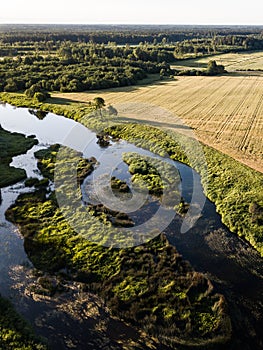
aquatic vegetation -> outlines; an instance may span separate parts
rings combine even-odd
[[[0,184],[0,188],[8,186],[16,183],[26,178],[26,174],[23,169],[19,169],[9,166],[12,160],[12,157],[25,153],[31,148],[39,142],[35,139],[31,138],[26,138],[24,135],[16,133],[11,133],[4,130],[0,125]]]
[[[130,124],[119,125],[107,128],[107,132],[117,138],[121,138],[133,142],[137,145],[150,150],[161,155],[169,154],[170,158],[181,161],[192,166],[201,176],[201,180],[204,188],[205,195],[216,205],[217,211],[222,216],[222,222],[233,232],[249,241],[260,253],[263,257],[263,226],[260,224],[262,219],[263,197],[262,189],[263,185],[263,175],[228,156],[203,144],[201,149],[197,150],[194,146],[194,141],[183,135],[177,134],[152,127],[139,124]],[[255,214],[251,209],[253,205],[259,208],[257,216],[260,220],[255,220]],[[204,153],[198,156],[198,151]]]
[[[34,335],[33,330],[30,325],[21,318],[14,310],[10,302],[4,298],[0,297],[0,349],[14,349],[37,350],[47,350],[48,348],[41,340]]]
[[[179,344],[191,345],[197,342],[203,347],[210,343],[224,343],[229,339],[231,332],[231,325],[227,312],[226,304],[222,295],[216,293],[208,280],[202,274],[194,272],[189,264],[183,260],[174,247],[170,245],[164,235],[160,235],[149,242],[133,248],[120,249],[103,247],[92,242],[87,238],[100,233],[101,228],[98,224],[97,216],[91,216],[90,221],[85,221],[86,235],[77,233],[63,215],[57,203],[54,193],[49,193],[41,189],[31,193],[20,195],[13,206],[6,213],[8,219],[19,226],[25,240],[25,248],[29,257],[37,268],[45,271],[56,272],[62,269],[68,271],[68,277],[85,283],[87,288],[103,297],[113,314],[125,320],[131,324],[143,328],[148,334],[157,338],[163,343],[173,347]],[[37,152],[40,167],[48,178],[52,178],[53,169],[51,165],[56,157],[55,146],[51,149]],[[115,229],[106,219],[107,212],[101,214],[105,219],[105,235],[112,233]],[[206,323],[201,327],[194,316],[198,313],[206,313]],[[74,214],[80,219],[88,208],[83,207],[82,212],[77,210]],[[63,178],[64,188],[66,192],[70,191],[71,183],[66,183]],[[79,163],[79,155],[75,153],[75,157],[75,163]],[[118,183],[115,178],[113,182]]]
[[[126,182],[119,179],[113,176],[111,179],[111,187],[115,194],[118,194],[118,192],[123,193],[129,193],[130,191],[130,189]]]
[[[133,183],[142,189],[146,187],[150,194],[155,195],[159,197],[163,195],[165,191],[166,196],[163,198],[168,205],[168,200],[167,196],[176,198],[179,194],[180,176],[177,169],[172,165],[171,165],[166,162],[159,159],[140,155],[136,153],[123,153],[122,157],[124,162],[129,165],[129,171],[132,175],[131,179]]]

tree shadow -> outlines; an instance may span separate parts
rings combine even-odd
[[[176,119],[175,118],[175,123],[169,123],[161,121],[156,121],[144,119],[135,118],[127,117],[123,117],[121,116],[119,120],[120,121],[127,123],[147,124],[157,127],[162,128],[176,129],[192,130],[194,129],[189,126],[176,123]]]
[[[59,97],[53,97],[46,101],[48,102],[48,103],[56,105],[72,105],[72,103],[76,103],[76,102],[80,103],[80,101],[74,100],[74,99]],[[84,103],[86,102],[81,102],[83,103]]]

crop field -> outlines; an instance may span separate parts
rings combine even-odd
[[[216,60],[218,64],[221,64],[225,66],[226,70],[230,72],[234,71],[243,70],[263,70],[263,52],[259,52],[243,53],[229,53],[200,58],[181,61],[178,62],[174,65],[172,65],[172,68],[177,69],[190,69],[194,68],[199,69],[206,68],[207,64],[211,59]]]
[[[199,140],[206,144],[227,154],[259,171],[263,172],[263,142],[262,138],[263,132],[263,76],[225,76],[216,77],[179,77],[175,80],[160,82],[149,86],[129,87],[83,93],[57,93],[52,95],[61,98],[65,98],[75,101],[87,102],[98,96],[104,98],[107,104],[115,106],[119,112],[120,117],[124,117],[124,120],[136,119],[140,122],[147,122],[153,125],[184,132],[186,127],[178,125],[178,117],[187,125],[191,127]],[[147,104],[161,107],[169,111],[153,113]]]

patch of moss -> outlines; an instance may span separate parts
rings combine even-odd
[[[126,182],[119,179],[115,177],[112,177],[111,180],[111,186],[112,190],[116,193],[116,192],[125,193],[129,193],[130,191],[130,189]]]
[[[159,159],[140,155],[136,153],[124,153],[122,157],[125,163],[129,164],[129,171],[132,175],[132,180],[134,184],[143,189],[147,189],[149,193],[155,195],[159,197],[163,195],[165,191],[167,191],[164,199],[167,205],[169,203],[171,198],[175,198],[178,197],[179,193],[180,176],[176,168],[166,162]]]

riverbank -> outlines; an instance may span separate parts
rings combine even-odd
[[[34,335],[32,327],[17,314],[9,301],[0,296],[0,347],[6,349],[20,349],[24,348],[30,350],[46,350],[47,346],[42,343],[39,338]],[[0,125],[0,148],[1,152],[0,175],[0,188],[12,185],[27,178],[25,170],[12,167],[10,165],[12,158],[18,155],[26,153],[29,149],[38,143],[36,139],[32,138],[26,138],[24,135],[16,133],[11,133],[4,130]],[[0,197],[0,204],[1,202],[1,195]]]
[[[26,174],[24,170],[15,168],[8,165],[12,162],[12,157],[25,153],[31,148],[39,142],[33,138],[26,138],[24,135],[16,133],[11,133],[3,129],[0,124],[0,147],[1,153],[0,160],[1,158],[0,167],[0,188],[9,186],[18,182],[26,178]]]
[[[92,130],[99,131],[105,130],[113,136],[122,138],[161,155],[165,154],[174,159],[190,165],[200,174],[206,196],[215,204],[218,212],[222,217],[223,223],[234,233],[245,239],[263,256],[263,195],[262,191],[263,183],[263,175],[256,171],[226,155],[210,147],[201,144],[202,150],[199,158],[195,145],[190,138],[178,133],[165,131],[154,127],[140,124],[128,123],[124,118],[107,114],[102,117],[88,103],[77,103],[69,100],[53,98],[44,103],[39,103],[20,94],[14,93],[0,93],[0,100],[21,107],[34,108],[62,115],[80,122]]]

